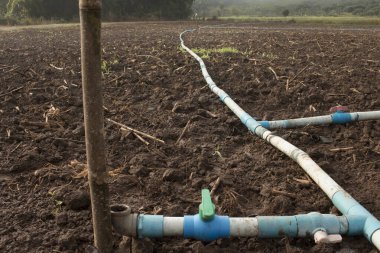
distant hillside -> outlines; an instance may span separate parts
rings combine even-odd
[[[380,16],[380,0],[196,0],[194,4],[194,9],[198,12],[198,16],[209,16],[235,16],[240,15],[263,16],[279,16],[287,14],[286,10],[289,11],[288,15],[303,16],[303,15],[324,16],[334,16],[346,14],[364,16]]]

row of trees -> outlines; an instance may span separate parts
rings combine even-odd
[[[134,18],[148,18],[171,19],[185,19],[189,17],[192,13],[192,8],[193,0],[107,0],[103,2],[103,17],[114,20],[121,20],[129,17]]]
[[[103,0],[103,19],[113,21],[139,19],[185,19],[195,15],[199,18],[205,17],[232,16],[246,15],[259,16],[302,15],[336,15],[349,14],[365,16],[380,16],[380,0],[269,0]],[[78,19],[78,0],[0,0],[0,20],[5,17],[15,20],[24,19],[46,19],[63,20],[65,21]],[[290,11],[285,13],[284,10]]]
[[[122,20],[146,18],[163,19],[187,19],[192,13],[192,8],[193,0],[103,0],[103,18],[107,20]],[[16,19],[29,18],[57,19],[66,20],[78,19],[78,0],[0,0],[0,16]]]
[[[380,16],[380,0],[297,0],[195,0],[194,7],[198,12],[198,16],[202,17],[235,16],[243,15],[262,16],[279,16],[283,15],[284,10],[289,10],[289,15],[300,16],[306,15],[319,16],[330,16],[347,14],[365,16]]]

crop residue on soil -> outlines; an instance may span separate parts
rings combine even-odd
[[[106,141],[112,203],[126,203],[138,212],[180,216],[197,213],[202,187],[212,188],[219,178],[220,182],[213,195],[218,213],[232,216],[291,215],[316,211],[323,213],[337,213],[331,202],[314,183],[305,183],[308,179],[300,167],[284,155],[248,132],[238,119],[206,88],[198,65],[192,57],[179,49],[179,33],[195,24],[189,23],[125,23],[104,26],[103,35],[103,59],[102,66],[104,86],[105,116],[164,140],[166,145],[146,139],[150,144],[146,145],[134,135],[123,131],[113,124],[106,123]],[[0,31],[0,204],[0,252],[80,252],[92,242],[90,203],[86,174],[80,62],[79,27]],[[209,71],[215,82],[252,116],[265,120],[322,115],[327,114],[331,106],[346,105],[353,111],[380,110],[380,54],[379,49],[380,33],[376,30],[303,29],[300,25],[287,30],[285,25],[272,26],[268,29],[254,29],[252,24],[239,29],[205,29],[185,36],[186,44],[192,48],[214,49],[205,60]],[[276,133],[307,152],[324,170],[376,216],[380,218],[380,121],[371,121],[339,126],[309,127],[300,129],[280,130]],[[315,246],[312,238],[260,240],[256,238],[221,240],[208,244],[176,238],[152,241],[156,252],[376,252],[365,238],[344,238],[342,244]],[[216,48],[236,48],[237,53],[224,52]],[[115,249],[121,238],[115,234]]]

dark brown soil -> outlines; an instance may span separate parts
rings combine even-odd
[[[179,49],[179,33],[187,28],[194,27],[194,23],[129,23],[104,26],[103,35],[103,57],[105,116],[165,140],[165,145],[151,141],[148,147],[132,135],[126,136],[114,125],[106,123],[108,166],[112,174],[110,183],[112,203],[126,203],[135,211],[177,216],[197,213],[201,188],[210,187],[220,177],[221,183],[214,193],[218,213],[233,216],[276,215],[291,215],[316,211],[323,213],[336,212],[331,202],[314,183],[307,187],[294,179],[308,179],[302,169],[287,157],[250,133],[232,113],[206,87],[198,65],[193,58]],[[0,252],[82,252],[87,245],[93,244],[90,205],[84,164],[86,160],[84,140],[80,64],[79,27],[0,31],[0,204]],[[346,105],[353,111],[380,110],[380,32],[375,30],[304,29],[300,26],[277,25],[267,29],[253,29],[256,25],[250,24],[241,29],[206,29],[185,36],[188,47],[209,48],[236,47],[241,53],[211,54],[206,63],[215,82],[235,99],[251,116],[267,120],[328,114],[330,106]],[[305,151],[340,184],[376,216],[380,218],[380,121],[372,121],[340,126],[310,127],[275,132]],[[153,240],[155,252],[377,252],[365,238],[345,238],[341,244],[330,246],[315,246],[312,238],[267,240],[251,239],[219,240],[208,244],[179,238],[159,240]],[[178,138],[189,120],[189,127],[181,140],[176,144]],[[329,149],[351,147],[351,149],[334,152]],[[273,189],[290,193],[278,196]],[[115,249],[121,238],[115,234]],[[278,81],[269,66],[277,73]],[[288,79],[292,80],[286,89]]]

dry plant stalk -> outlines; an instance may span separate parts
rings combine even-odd
[[[146,145],[149,145],[149,142],[148,142],[144,139],[138,134],[136,132],[132,132],[138,139]]]
[[[269,71],[270,69],[274,75],[277,81],[278,79],[279,81],[279,78],[277,74],[272,67],[268,67]]]
[[[49,119],[49,117],[53,118],[59,116],[60,112],[60,109],[55,107],[52,105],[50,105],[50,108],[44,113],[43,117],[45,118],[45,122],[48,123]]]
[[[88,169],[87,165],[76,160],[71,160],[73,161],[70,161],[69,167],[73,169],[75,171],[73,176],[72,177],[72,178],[77,179],[86,178],[88,175]],[[115,177],[121,174],[124,168],[122,167],[120,167],[113,170],[107,172],[110,177]]]
[[[309,186],[313,183],[311,181],[303,179],[293,178],[293,180],[299,183],[304,186]]]
[[[117,122],[113,120],[108,118],[107,121],[119,126],[123,129],[121,130],[128,130],[143,136],[158,142],[165,144],[165,141],[159,139],[153,136],[138,130],[125,125]]]
[[[216,181],[215,181],[211,190],[210,194],[212,197],[215,193],[215,192],[218,188],[221,182],[221,178],[219,176]]]
[[[291,78],[287,84],[289,86],[290,83],[294,81],[297,77],[305,71],[309,65],[309,64],[306,66],[292,78]]]
[[[296,196],[298,195],[287,192],[274,189],[273,188],[272,193],[280,195],[283,195],[289,197],[293,199],[295,199],[298,197]]]
[[[329,150],[332,152],[346,151],[354,149],[354,147],[345,147],[341,148],[335,148]]]
[[[189,127],[191,122],[191,118],[186,124],[180,135],[175,144],[177,145],[180,141]]]

